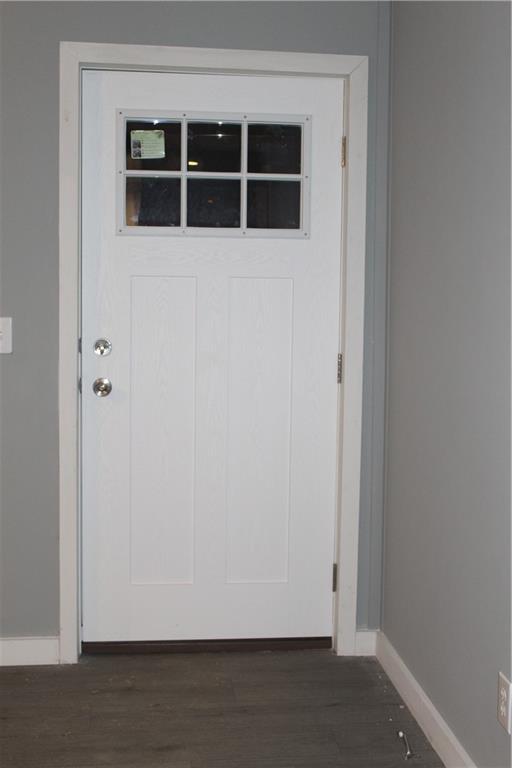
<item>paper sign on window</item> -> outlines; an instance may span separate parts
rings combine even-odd
[[[163,130],[134,130],[130,132],[131,150],[131,159],[158,159],[165,158],[165,136]]]

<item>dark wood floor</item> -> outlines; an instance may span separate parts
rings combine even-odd
[[[13,667],[0,670],[1,704],[0,764],[2,768],[170,768],[400,768],[404,763],[404,749],[395,732],[405,730],[417,758],[405,765],[439,768],[442,764],[374,658],[339,659],[328,651],[276,652],[84,657],[78,665],[63,667]]]

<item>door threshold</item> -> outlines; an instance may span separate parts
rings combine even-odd
[[[133,654],[227,652],[307,650],[331,649],[333,646],[331,637],[294,637],[292,638],[266,638],[232,639],[135,641],[83,642],[81,646],[82,654]]]

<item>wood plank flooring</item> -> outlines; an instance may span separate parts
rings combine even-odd
[[[17,667],[0,669],[1,710],[0,715],[0,765],[4,768],[230,768],[396,768],[405,765],[441,768],[442,764],[375,658],[338,658],[329,651],[311,651],[110,656],[85,656],[77,666]],[[406,732],[416,758],[405,764],[403,744],[395,734],[400,728]]]

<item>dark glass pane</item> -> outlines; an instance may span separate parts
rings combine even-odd
[[[249,124],[248,129],[248,173],[280,173],[301,174],[301,136],[302,130],[301,126],[295,125],[261,124]]]
[[[147,170],[152,171],[156,170],[179,171],[181,167],[181,123],[155,119],[144,121],[127,121],[126,128],[126,169],[131,170]]]
[[[180,218],[181,182],[179,178],[164,178],[160,177],[146,178],[126,178],[126,225],[131,226],[156,226],[175,227],[180,226]]]
[[[189,179],[187,183],[187,226],[192,227],[240,227],[240,181],[236,180],[206,179]]]
[[[192,172],[241,172],[241,124],[224,123],[220,121],[205,123],[188,123],[188,144],[187,169]]]
[[[248,180],[247,185],[247,228],[287,229],[300,229],[301,192],[301,183],[297,181],[260,181]]]

